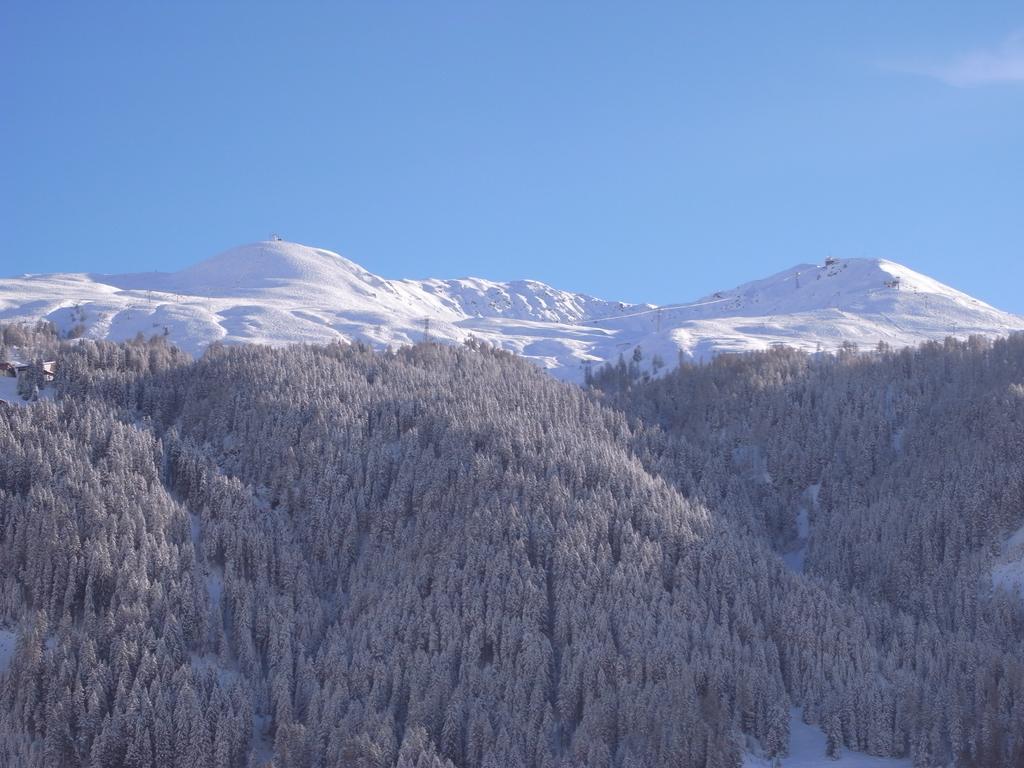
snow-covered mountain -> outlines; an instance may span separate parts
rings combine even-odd
[[[896,347],[947,336],[1000,335],[1024,329],[1024,318],[1001,311],[896,263],[867,259],[829,260],[825,265],[804,265],[689,303],[664,306],[626,304],[562,290],[534,281],[498,282],[474,278],[451,280],[387,280],[330,251],[277,240],[242,246],[173,273],[27,275],[0,280],[0,321],[50,319],[63,331],[116,340],[165,333],[184,349],[198,354],[212,341],[280,343],[359,340],[380,346],[412,343],[428,335],[436,340],[457,343],[472,335],[530,358],[561,378],[580,380],[585,364],[614,361],[640,346],[648,362],[656,353],[671,367],[679,358],[704,359],[718,352],[760,349],[779,342],[811,350],[837,348],[844,340],[871,347],[882,340]]]

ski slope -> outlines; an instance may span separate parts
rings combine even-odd
[[[655,353],[670,367],[680,359],[701,361],[719,352],[762,349],[782,343],[810,350],[835,350],[846,340],[864,348],[885,342],[895,347],[968,334],[1001,335],[1024,329],[1024,318],[1006,313],[893,262],[863,259],[831,260],[825,265],[805,265],[688,303],[663,306],[626,304],[557,289],[537,281],[496,282],[477,278],[413,280],[385,279],[330,251],[282,241],[266,241],[238,247],[177,272],[112,275],[80,273],[29,275],[0,279],[0,322],[51,320],[65,333],[77,328],[88,337],[118,340],[163,333],[187,351],[198,355],[212,342],[281,344],[338,340],[361,341],[377,346],[410,344],[425,338],[457,344],[473,336],[518,353],[567,380],[582,380],[585,365],[612,362],[641,346],[647,367]]]

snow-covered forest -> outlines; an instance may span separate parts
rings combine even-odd
[[[1024,525],[1024,335],[821,356],[785,349],[716,358],[650,379],[644,354],[593,373],[586,388],[556,381],[524,360],[475,341],[455,348],[429,343],[379,353],[361,345],[211,347],[195,362],[161,338],[129,342],[57,341],[51,330],[6,327],[0,333],[27,360],[57,357],[56,379],[36,403],[0,406],[0,764],[7,766],[239,768],[243,766],[452,768],[681,766],[735,768],[746,756],[785,757],[793,708],[825,735],[825,750],[910,758],[916,766],[1024,766],[1024,603],[1014,590],[1014,534]]]

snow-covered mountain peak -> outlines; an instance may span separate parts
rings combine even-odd
[[[357,264],[331,251],[279,240],[270,240],[235,247],[170,275],[168,283],[178,291],[198,295],[207,295],[211,290],[220,293],[249,293],[277,287],[303,284],[320,288],[354,280],[371,283],[376,277]]]
[[[832,310],[845,312],[892,311],[904,306],[917,304],[923,307],[930,301],[943,305],[958,305],[964,308],[992,310],[988,305],[939,282],[897,263],[882,259],[830,259],[821,264],[801,264],[766,278],[743,284],[734,289],[714,293],[687,307],[704,307],[703,315],[719,315],[726,312],[743,316],[756,316]]]
[[[999,335],[1024,329],[1024,319],[997,309],[894,262],[875,259],[829,259],[820,264],[805,264],[688,303],[659,306],[610,301],[556,288],[534,280],[499,282],[479,278],[411,280],[382,279],[332,251],[274,240],[239,246],[174,273],[28,275],[0,280],[0,322],[47,318],[63,331],[116,340],[161,333],[196,355],[212,341],[270,343],[358,340],[378,346],[411,343],[427,338],[458,344],[471,335],[528,357],[562,378],[581,380],[586,365],[632,357],[640,346],[643,370],[653,370],[655,358],[670,366],[680,359],[701,360],[720,352],[762,349],[780,343],[811,350],[832,350],[849,341],[866,348],[883,341],[894,346],[969,334]]]

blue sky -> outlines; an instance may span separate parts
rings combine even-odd
[[[336,250],[385,277],[528,277],[609,298],[664,303],[685,300],[828,255],[890,257],[1008,310],[1024,311],[1024,5],[1013,3],[567,3],[49,3],[5,2],[0,9],[1,274],[73,270],[109,271],[172,270],[269,233]]]

